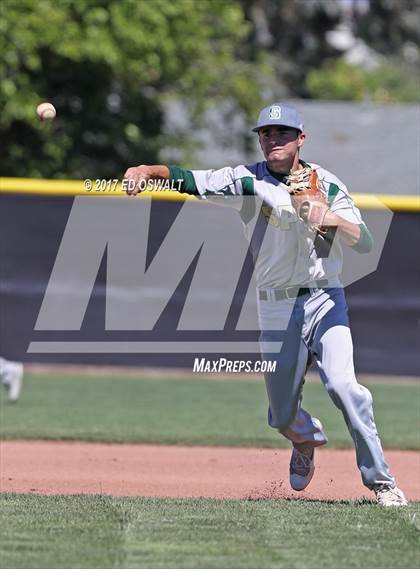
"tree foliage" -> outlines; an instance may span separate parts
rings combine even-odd
[[[382,102],[401,102],[416,101],[420,99],[418,78],[420,57],[419,41],[420,33],[420,4],[419,0],[317,0],[241,0],[246,16],[252,27],[250,39],[255,50],[263,48],[270,53],[273,73],[272,91],[283,96],[311,98]],[[354,41],[359,40],[381,63],[374,70],[346,63],[345,52],[328,41],[328,33],[344,25],[354,37]]]
[[[342,58],[334,60],[327,60],[320,68],[311,70],[305,78],[307,90],[313,98],[322,99],[356,101],[367,101],[377,103],[391,103],[420,101],[420,93],[418,76],[411,74],[409,70],[396,63],[388,62],[370,70],[346,63]]]
[[[221,0],[47,0],[3,0],[0,6],[0,49],[4,56],[0,64],[0,135],[7,144],[2,148],[1,175],[61,177],[71,176],[116,177],[130,164],[156,161],[162,144],[163,104],[172,94],[183,99],[192,117],[200,117],[208,102],[217,99],[231,100],[235,109],[246,114],[254,113],[259,104],[256,66],[245,62],[236,66],[237,55],[250,30],[237,3]],[[39,123],[35,115],[36,104],[44,100],[52,101],[59,114],[53,124]]]
[[[407,63],[419,63],[420,15],[420,0],[369,0],[369,8],[364,14],[355,10],[354,14],[356,35],[361,38],[370,46],[378,52],[386,56],[403,60]]]
[[[271,55],[270,63],[273,75],[272,90],[280,97],[309,97],[305,80],[307,74],[310,70],[318,67],[322,62],[340,54],[326,41],[326,32],[334,28],[340,20],[339,0],[242,0],[243,7],[247,18],[252,24],[252,30],[251,39],[254,51],[261,49],[267,50]]]
[[[166,146],[182,162],[194,147],[191,131],[211,105],[218,107],[218,124],[229,130],[227,119],[241,115],[253,121],[262,100],[298,97],[383,102],[419,101],[418,77],[420,21],[418,17],[419,0],[348,0],[176,0],[1,0],[0,5],[0,100],[0,135],[3,141],[0,171],[2,175],[41,177],[117,177],[129,164],[158,162],[160,150]],[[328,41],[328,34],[344,22],[356,37],[383,61],[375,70],[346,63],[346,54]],[[164,135],[165,113],[171,99],[176,99],[188,113],[177,122],[182,126]],[[52,124],[39,123],[35,115],[36,104],[47,99],[57,107],[58,117]]]

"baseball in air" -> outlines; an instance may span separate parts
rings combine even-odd
[[[50,103],[48,102],[43,102],[37,106],[36,112],[40,120],[43,121],[53,120],[56,116],[56,110],[54,106]]]

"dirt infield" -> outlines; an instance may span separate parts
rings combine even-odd
[[[2,441],[1,446],[1,468],[0,489],[4,492],[31,492],[41,494],[105,494],[125,496],[187,497],[242,498],[256,499],[271,498],[300,498],[326,500],[340,500],[373,496],[361,483],[353,450],[337,450],[319,449],[316,454],[316,470],[314,479],[306,491],[298,493],[291,490],[288,484],[288,464],[291,451],[251,448],[194,447],[35,441]],[[420,453],[413,451],[387,451],[386,456],[400,486],[410,500],[420,500]]]

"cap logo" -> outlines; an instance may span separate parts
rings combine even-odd
[[[275,106],[270,107],[269,114],[269,119],[272,120],[280,119],[281,117],[281,107],[277,105],[273,105]]]

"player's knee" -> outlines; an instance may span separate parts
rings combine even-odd
[[[373,402],[373,398],[371,392],[365,386],[358,384],[358,388],[359,387],[363,397],[364,397],[364,399],[371,403]]]
[[[337,407],[341,408],[351,406],[360,409],[369,409],[372,405],[372,395],[368,389],[354,381],[342,381],[334,384],[327,384],[326,387],[328,394]]]
[[[353,396],[355,403],[360,409],[366,413],[370,413],[373,403],[373,399],[370,391],[365,387],[361,385],[357,384],[357,389],[354,390]]]

